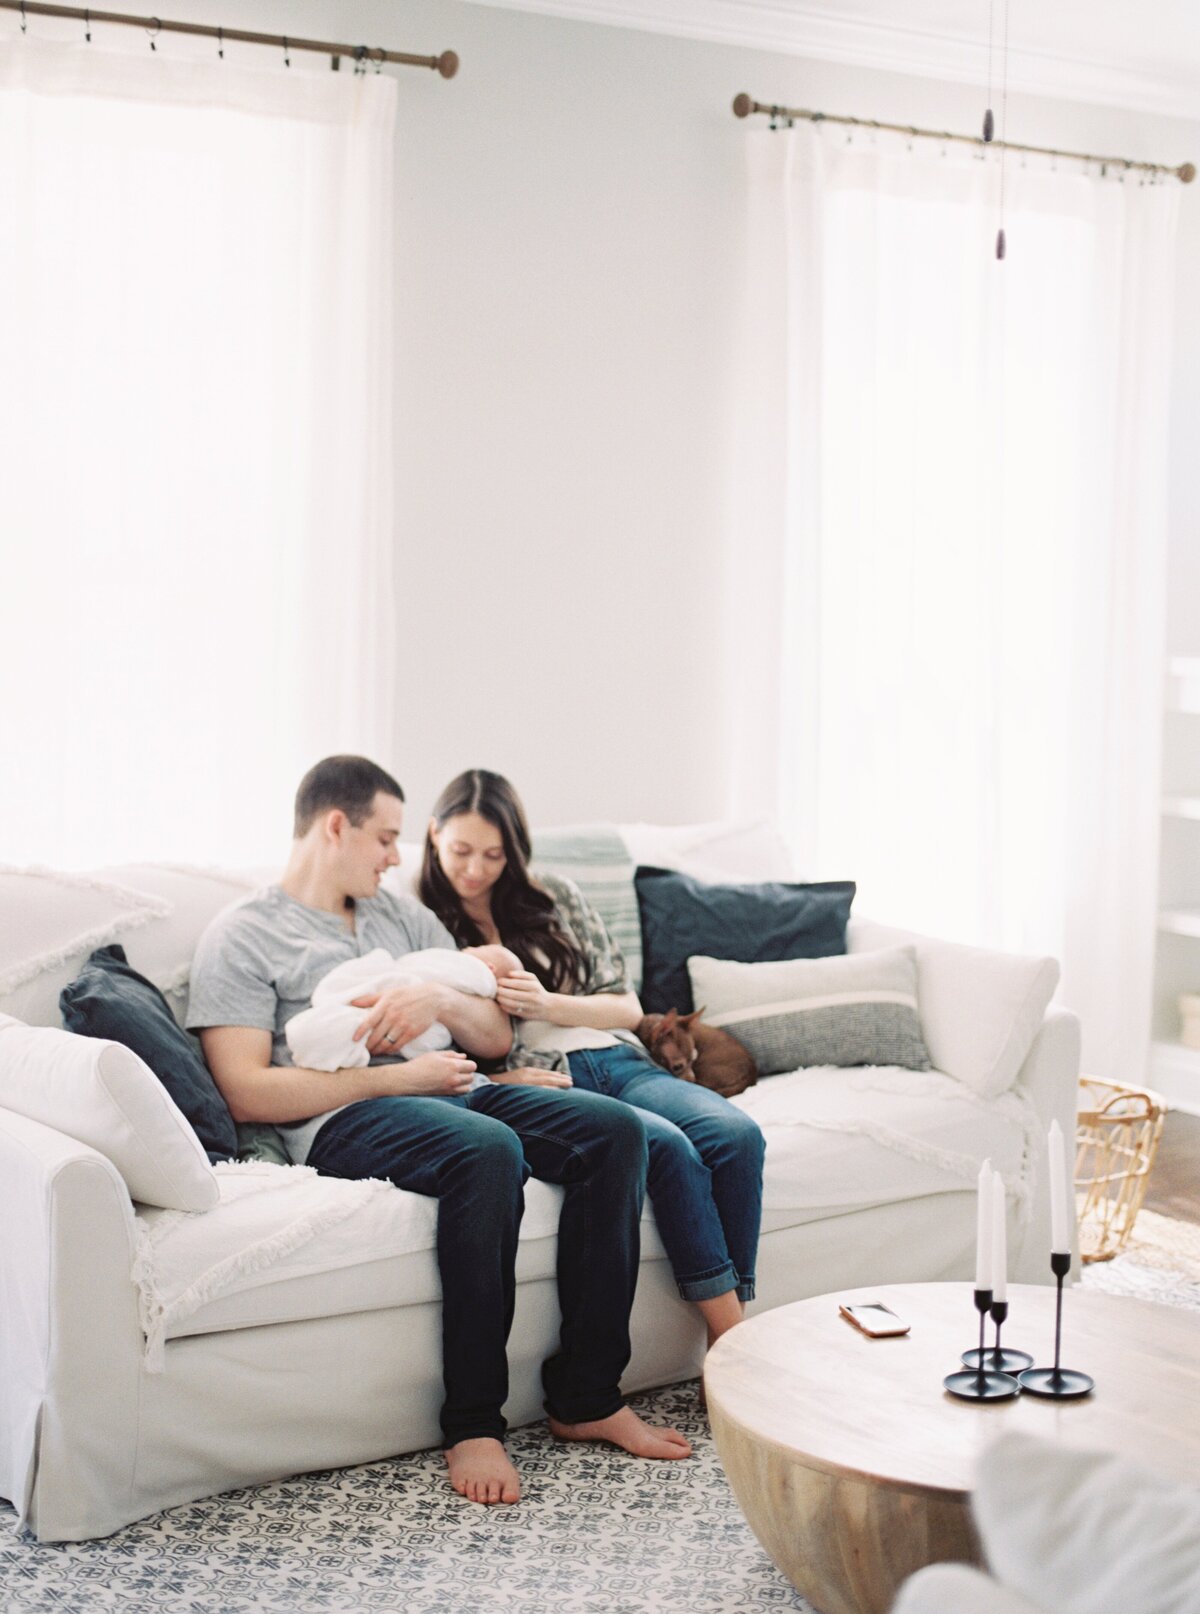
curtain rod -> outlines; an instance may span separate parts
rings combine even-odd
[[[155,36],[159,31],[210,37],[219,40],[271,46],[287,51],[294,49],[330,55],[336,68],[342,55],[360,62],[370,61],[379,65],[385,62],[433,68],[448,80],[458,71],[459,59],[454,51],[446,51],[437,56],[418,55],[332,42],[320,41],[148,17],[61,5],[42,3],[38,0],[0,0],[0,8],[21,13],[23,21],[27,14],[76,19],[88,25],[100,22],[141,28]]]
[[[744,118],[754,114],[765,114],[774,118],[843,124],[875,130],[893,131],[911,136],[983,146],[990,145],[994,148],[1097,163],[1125,169],[1172,175],[1184,183],[1191,183],[1196,177],[1196,165],[1190,162],[1172,166],[1121,158],[1107,157],[1003,141],[985,142],[979,137],[929,130],[897,124],[758,103],[743,91],[734,98],[731,108],[737,117]]]

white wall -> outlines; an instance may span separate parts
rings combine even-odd
[[[399,67],[398,193],[398,552],[405,711],[391,758],[419,817],[451,773],[478,764],[509,772],[540,823],[595,817],[682,820],[720,815],[727,799],[719,749],[719,620],[732,312],[737,282],[744,126],[729,111],[735,92],[838,112],[973,132],[981,121],[981,90],[791,57],[436,0],[177,0],[177,16],[462,57],[457,80]],[[1174,647],[1200,650],[1200,560],[1191,541],[1200,507],[1200,484],[1187,459],[1200,422],[1200,311],[1180,287],[1173,505],[1175,556],[1170,631]],[[1096,107],[1009,97],[1010,138],[1171,162],[1200,158],[1200,126]],[[1195,265],[1200,237],[1200,183],[1184,194],[1180,263]]]

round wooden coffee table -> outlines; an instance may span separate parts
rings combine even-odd
[[[1200,1425],[1192,1415],[1200,1389],[1200,1317],[1192,1312],[1075,1289],[1065,1295],[1062,1363],[1093,1375],[1096,1391],[1082,1400],[1055,1402],[1024,1394],[1011,1401],[978,1404],[957,1400],[942,1389],[942,1379],[959,1365],[959,1353],[977,1342],[978,1322],[968,1284],[885,1285],[817,1297],[755,1316],[717,1341],[705,1362],[704,1379],[714,1440],[737,1500],[764,1549],[821,1614],[887,1614],[899,1584],[920,1567],[939,1560],[981,1561],[968,1506],[979,1453],[1003,1430],[1018,1429],[1076,1446],[1114,1451],[1152,1461],[1158,1469],[1193,1485],[1200,1465]],[[1030,1352],[1039,1366],[1053,1363],[1054,1290],[1047,1286],[1013,1285],[1002,1343]],[[881,1300],[913,1326],[903,1337],[869,1339],[839,1315],[839,1302]]]

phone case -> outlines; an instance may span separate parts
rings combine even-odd
[[[893,1313],[894,1324],[883,1326],[873,1325],[872,1321],[861,1318],[855,1314],[854,1305],[839,1305],[839,1311],[843,1316],[868,1337],[873,1338],[894,1337],[906,1334],[910,1331],[911,1325]],[[880,1301],[875,1305],[882,1306]],[[889,1311],[891,1308],[882,1308]]]

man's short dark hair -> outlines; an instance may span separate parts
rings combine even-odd
[[[344,811],[353,825],[360,826],[369,815],[376,795],[381,792],[404,802],[404,793],[397,781],[383,769],[365,757],[350,755],[335,755],[324,759],[313,766],[302,779],[295,798],[294,835],[297,839],[305,835],[319,814],[334,808]]]

